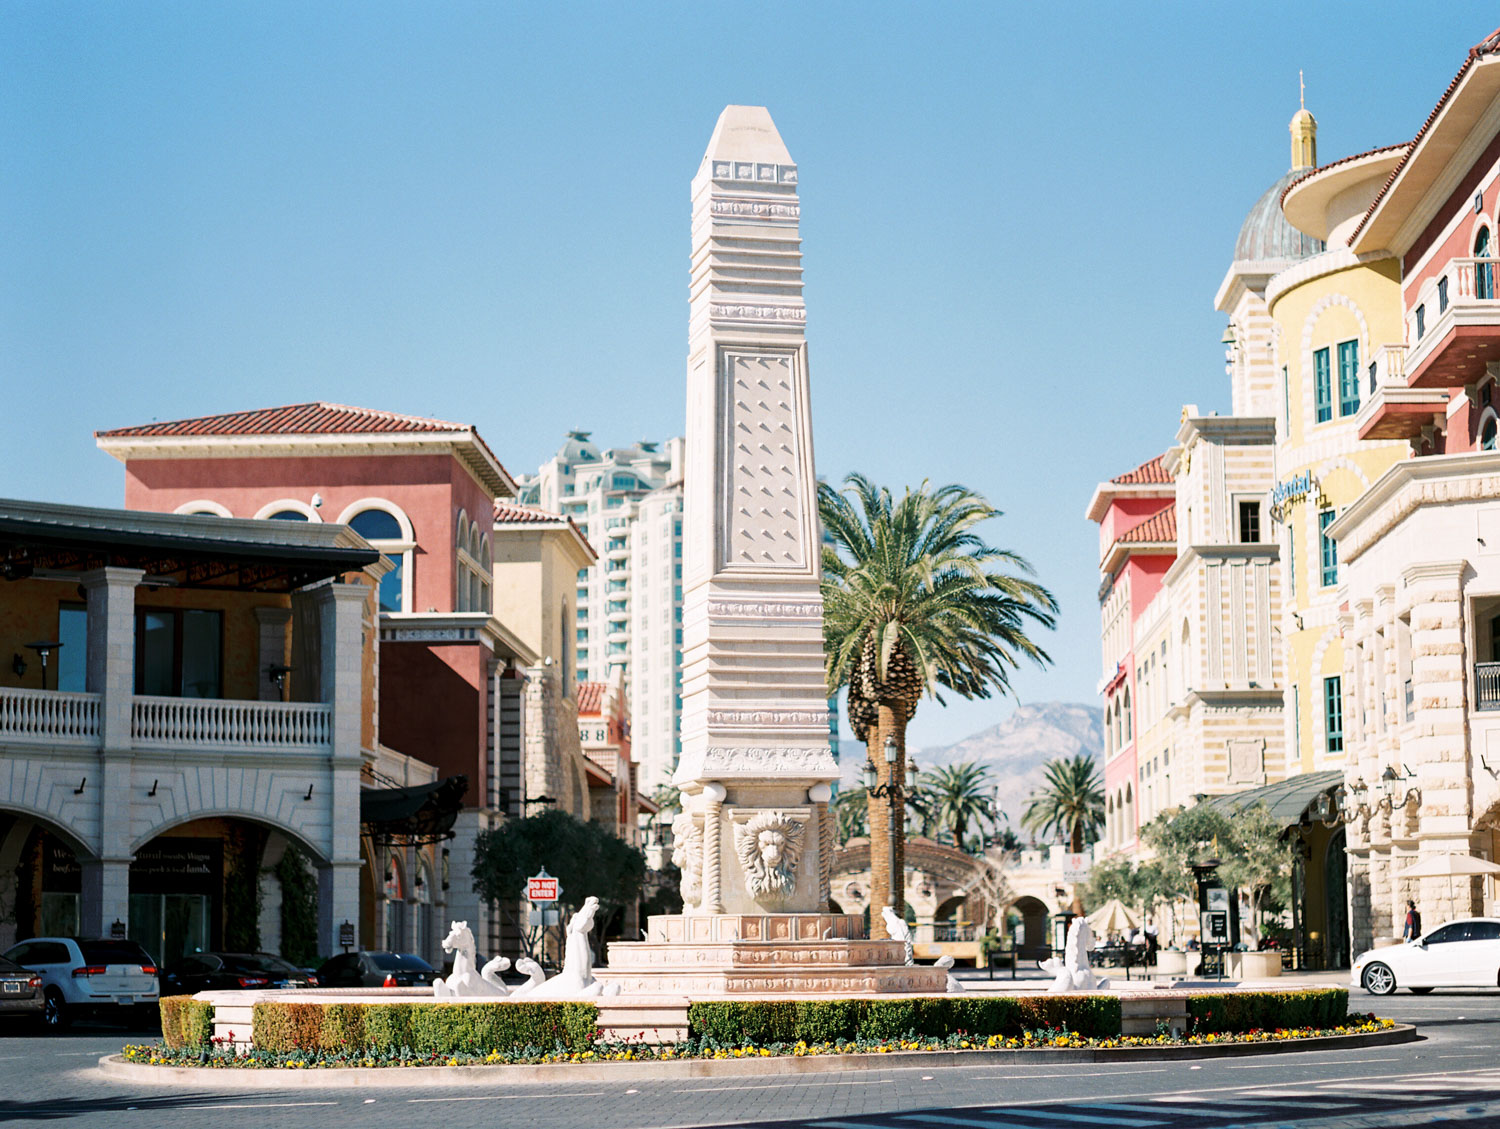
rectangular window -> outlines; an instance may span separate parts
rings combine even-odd
[[[1326,721],[1326,750],[1329,755],[1341,755],[1344,749],[1341,686],[1341,675],[1324,678],[1325,717]]]
[[[1330,360],[1330,351],[1327,347],[1315,351],[1314,356],[1315,414],[1316,423],[1328,422],[1332,417],[1332,402]]]
[[[1336,542],[1327,532],[1336,515],[1333,510],[1324,510],[1319,513],[1321,576],[1321,582],[1324,587],[1335,585],[1338,581],[1337,552]]]
[[[136,615],[136,694],[193,698],[221,698],[222,620],[220,612],[194,609],[138,609]]]
[[[1447,308],[1448,304],[1448,279],[1446,275],[1439,279],[1437,286],[1438,299],[1439,303],[1439,314],[1443,313]]]
[[[1295,553],[1295,536],[1293,525],[1288,521],[1286,528],[1287,570],[1286,574],[1288,583],[1288,598],[1295,597],[1297,588],[1297,567]]]
[[[86,690],[87,629],[86,604],[60,604],[59,609],[59,624],[56,638],[62,645],[51,657],[55,665],[56,675],[49,675],[51,688],[67,692],[82,692]],[[38,658],[34,653],[21,656],[30,664]],[[25,685],[40,685],[40,680],[33,684],[28,679]]]
[[[1416,333],[1418,342],[1422,339],[1425,334],[1425,304],[1420,304],[1416,309],[1415,313]]]
[[[1300,747],[1300,689],[1299,685],[1292,685],[1292,719],[1293,727],[1292,742],[1293,746],[1292,757],[1294,764],[1300,763],[1301,754]]]
[[[1239,542],[1244,543],[1259,543],[1261,539],[1260,534],[1260,507],[1258,501],[1242,501],[1238,504],[1239,530]]]
[[[576,632],[576,638],[579,643],[586,643],[588,640],[588,629],[585,627],[579,627]]]
[[[1377,389],[1377,364],[1373,361],[1368,364],[1369,393],[1373,396]]]
[[[1357,413],[1360,403],[1358,372],[1359,363],[1358,348],[1358,340],[1339,343],[1338,349],[1340,416],[1347,416]]]
[[[1291,414],[1290,407],[1289,385],[1288,366],[1283,366],[1281,371],[1283,398],[1283,414],[1286,434],[1290,433]]]

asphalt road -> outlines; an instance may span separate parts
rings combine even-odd
[[[793,1129],[914,1129],[956,1126],[978,1129],[1130,1129],[1290,1125],[1304,1129],[1422,1125],[1450,1119],[1472,1126],[1500,1126],[1500,990],[1395,996],[1380,1002],[1356,992],[1352,1005],[1420,1026],[1423,1040],[1395,1047],[1182,1063],[922,1067],[771,1078],[704,1079],[563,1086],[476,1085],[466,1090],[405,1088],[256,1091],[215,1088],[212,1074],[192,1088],[129,1084],[101,1077],[91,1069],[98,1058],[142,1037],[102,1026],[81,1026],[63,1037],[34,1036],[0,1028],[0,1125],[57,1122],[86,1129],[219,1129],[338,1129],[343,1126],[525,1127],[529,1129],[629,1129],[640,1127],[751,1125]]]

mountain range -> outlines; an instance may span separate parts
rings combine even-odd
[[[1019,829],[1019,820],[1027,800],[1041,782],[1043,766],[1050,760],[1084,754],[1103,759],[1102,708],[1084,703],[1047,702],[1019,705],[1007,719],[947,746],[925,748],[914,754],[921,770],[973,761],[989,767],[991,783],[996,786],[1011,827]],[[864,746],[851,740],[841,751],[842,778],[846,786],[857,787],[864,760]]]

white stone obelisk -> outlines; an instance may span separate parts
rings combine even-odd
[[[721,114],[692,187],[693,200],[685,478],[682,753],[674,779],[683,792],[684,888],[697,894],[684,909],[689,914],[819,913],[827,910],[827,863],[832,847],[826,803],[838,769],[830,750],[823,653],[819,541],[802,281],[797,170],[766,108],[729,105]]]

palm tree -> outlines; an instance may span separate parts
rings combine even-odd
[[[1008,692],[1011,673],[1023,658],[1045,665],[1050,658],[1027,634],[1028,629],[1054,626],[1056,605],[1051,593],[1029,578],[1030,566],[1015,553],[988,546],[974,529],[999,513],[987,501],[959,485],[908,489],[898,498],[858,474],[847,477],[842,492],[820,483],[819,510],[826,537],[822,560],[826,670],[830,694],[848,686],[848,717],[855,736],[866,744],[880,784],[900,786],[905,772],[905,729],[924,693],[942,702],[941,691],[950,690],[968,699]],[[872,865],[871,904],[903,910],[902,883],[890,880],[905,869],[899,833],[894,844],[888,841],[889,798],[869,797]],[[888,765],[884,753],[889,743],[894,756]],[[884,935],[879,916],[872,917],[878,933]]]
[[[1083,852],[1086,841],[1095,839],[1105,820],[1103,781],[1097,764],[1090,754],[1079,754],[1070,758],[1058,758],[1045,763],[1043,784],[1030,798],[1022,818],[1022,826],[1043,838],[1054,834],[1067,837],[1071,853]]]
[[[923,782],[930,796],[935,820],[939,827],[947,826],[953,833],[955,844],[963,849],[966,831],[970,823],[992,821],[991,789],[988,780],[989,768],[971,761],[951,766],[940,767],[925,774]]]

